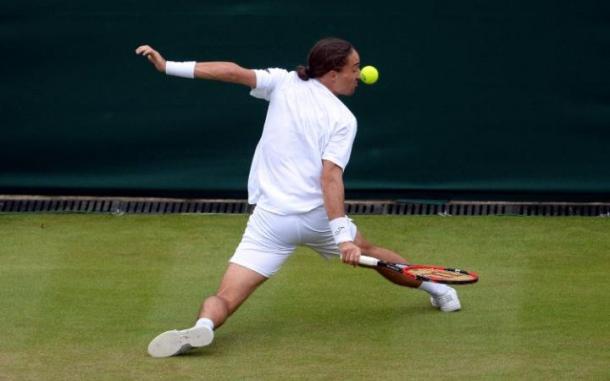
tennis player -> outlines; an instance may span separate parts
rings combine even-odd
[[[148,45],[139,46],[135,53],[146,57],[158,71],[170,76],[228,82],[248,86],[251,96],[266,100],[269,104],[263,131],[252,161],[248,184],[248,202],[257,206],[249,219],[241,241],[230,260],[227,269],[216,293],[204,300],[197,323],[191,328],[164,332],[151,341],[148,353],[154,357],[167,357],[183,353],[191,349],[208,345],[213,341],[214,333],[260,285],[278,271],[297,246],[307,246],[326,258],[339,256],[344,263],[356,266],[361,253],[387,261],[406,263],[405,259],[391,251],[374,245],[366,240],[351,219],[345,215],[343,173],[348,163],[357,129],[356,118],[338,97],[353,95],[358,85],[360,70],[360,57],[355,48],[347,41],[335,38],[326,38],[317,42],[309,52],[307,66],[299,66],[294,72],[278,68],[251,71],[231,62],[167,62],[161,54]],[[411,280],[388,270],[377,269],[381,275],[398,285],[420,289],[430,294],[431,305],[445,312],[456,311],[462,307],[454,288],[441,284]]]

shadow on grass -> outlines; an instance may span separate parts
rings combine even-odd
[[[195,350],[179,357],[190,358],[216,358],[230,355],[234,352],[241,352],[263,348],[294,347],[296,343],[305,348],[341,342],[345,345],[364,345],[371,340],[384,340],[400,331],[406,332],[421,321],[435,316],[456,314],[444,314],[432,307],[426,299],[413,304],[397,303],[393,305],[384,305],[355,310],[348,305],[329,309],[303,311],[299,316],[283,316],[283,318],[272,316],[264,320],[259,317],[234,316],[226,325],[217,331],[214,343],[208,347]]]

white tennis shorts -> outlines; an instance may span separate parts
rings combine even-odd
[[[289,256],[293,253],[297,246],[305,246],[312,249],[325,258],[329,258],[340,255],[332,234],[325,208],[321,206],[307,213],[290,215],[278,215],[257,207],[249,219],[242,239],[230,261],[254,271],[266,277],[270,277],[278,271]],[[350,221],[352,239],[356,239],[357,227]]]

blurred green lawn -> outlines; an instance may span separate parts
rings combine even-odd
[[[278,275],[263,285],[218,333],[212,346],[185,356],[158,360],[146,356],[147,342],[163,330],[191,326],[203,297],[215,291],[228,259],[241,238],[247,215],[182,215],[145,216],[0,214],[0,380],[395,380],[431,378],[488,380],[493,379],[607,379],[610,360],[610,306],[608,302],[610,259],[610,218],[358,216],[354,220],[369,241],[398,251],[413,262],[449,265],[479,271],[482,280],[475,285],[459,287],[463,310],[449,315],[433,310],[423,292],[396,287],[369,270],[352,268],[335,261],[325,261],[308,249],[299,249]]]

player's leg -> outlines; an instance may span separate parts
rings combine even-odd
[[[424,282],[407,278],[395,272],[389,270],[376,268],[377,272],[390,281],[398,285],[420,289],[430,294],[430,301],[432,305],[444,312],[451,312],[461,310],[461,305],[457,293],[453,288],[446,285],[432,282]],[[355,235],[354,243],[362,250],[363,254],[377,258],[385,261],[399,263],[409,263],[398,254],[390,250],[374,245],[365,239],[359,231]]]
[[[230,263],[227,270],[215,295],[208,297],[203,304],[198,317],[211,320],[213,324],[213,328],[218,328],[225,322],[228,317],[232,315],[247,298],[268,278],[250,269],[234,263]]]
[[[154,357],[167,357],[183,353],[194,347],[201,347],[211,343],[214,336],[214,330],[221,326],[257,288],[267,279],[279,270],[284,262],[294,250],[295,246],[291,242],[298,233],[292,228],[294,224],[290,223],[291,216],[280,216],[257,209],[250,217],[243,237],[233,256],[216,293],[205,300],[200,310],[199,317],[194,327],[188,329],[167,331],[156,337],[149,345],[149,353]]]
[[[209,345],[214,339],[214,329],[220,327],[226,320],[267,278],[259,273],[236,264],[230,263],[224,275],[219,288],[216,294],[207,298],[204,302],[199,315],[199,319],[193,327],[182,330],[174,330],[163,332],[150,342],[148,349],[149,354],[154,357],[167,357],[184,353],[192,349]]]

